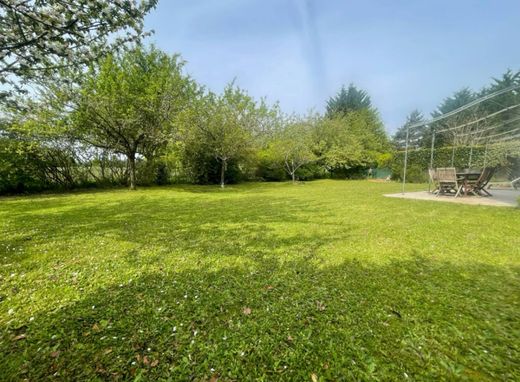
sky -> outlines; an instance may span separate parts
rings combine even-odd
[[[478,90],[510,68],[520,71],[520,50],[518,44],[520,33],[520,0],[386,0],[180,0],[160,0],[158,6],[146,17],[145,26],[155,32],[148,40],[169,53],[179,53],[186,62],[186,71],[200,83],[218,93],[231,80],[257,98],[264,97],[270,102],[279,102],[283,112],[305,113],[311,110],[323,112],[328,98],[338,92],[342,85],[352,83],[368,92],[379,111],[389,134],[403,124],[408,113],[417,108],[428,116],[443,99],[466,86]]]

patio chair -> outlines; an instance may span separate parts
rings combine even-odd
[[[511,181],[511,183],[512,187],[516,190],[520,188],[520,177],[518,178],[517,178]]]
[[[483,172],[479,169],[466,169],[457,175],[462,177],[458,179],[459,183],[462,183],[462,190],[466,196],[470,193],[476,196],[482,196],[479,192],[479,183],[483,178]]]
[[[436,171],[438,185],[438,189],[437,196],[442,195],[450,194],[455,192],[455,197],[458,197],[462,189],[462,185],[459,185],[456,173],[456,169],[452,167],[448,168],[437,168]]]
[[[474,190],[481,196],[492,196],[492,194],[488,192],[485,188],[488,184],[493,176],[495,171],[495,167],[486,167],[482,172],[479,178],[474,186]]]
[[[429,168],[428,171],[430,179],[431,184],[433,185],[433,190],[432,188],[431,193],[436,194],[439,192],[439,187],[438,183],[437,174],[436,170],[432,168]]]

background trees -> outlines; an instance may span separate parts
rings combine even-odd
[[[335,176],[358,176],[370,167],[375,167],[379,156],[390,151],[390,145],[383,124],[380,119],[377,109],[372,106],[371,99],[367,92],[351,84],[347,88],[343,86],[338,94],[330,98],[327,104],[326,120],[323,121],[317,136],[318,141],[316,148],[317,154],[321,159],[321,163]]]
[[[220,94],[204,88],[183,72],[184,63],[178,55],[171,56],[153,47],[146,48],[137,45],[122,52],[111,54],[94,61],[79,81],[64,75],[63,79],[70,79],[72,86],[61,86],[63,82],[47,81],[41,93],[26,102],[27,108],[13,108],[0,123],[0,193],[34,191],[46,189],[128,184],[133,189],[138,184],[188,182],[221,185],[246,180],[305,180],[324,177],[345,178],[365,177],[370,168],[381,166],[399,166],[391,158],[402,146],[407,125],[423,120],[423,115],[415,110],[408,116],[405,126],[397,131],[391,145],[377,110],[372,104],[368,93],[350,84],[328,100],[325,114],[313,113],[304,116],[284,115],[277,104],[269,105],[262,99],[256,100],[231,82]],[[520,119],[520,95],[516,90],[457,116],[440,121],[436,129],[448,129],[507,107],[513,108],[490,119],[486,123]],[[479,92],[463,89],[444,99],[432,115],[441,115],[464,105],[477,97],[519,83],[519,73],[508,71]],[[436,135],[436,146],[457,145],[461,150],[449,150],[465,153],[465,148],[477,141],[471,134],[478,125],[469,125],[463,135],[455,136],[449,132]],[[429,127],[410,131],[411,146],[429,146]],[[423,171],[417,168],[419,179]]]

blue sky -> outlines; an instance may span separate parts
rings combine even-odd
[[[146,27],[156,32],[149,40],[167,52],[179,52],[187,62],[186,70],[198,81],[217,92],[233,79],[253,96],[279,102],[284,111],[304,113],[311,108],[323,112],[327,98],[336,93],[342,85],[352,82],[368,91],[374,104],[379,110],[388,131],[392,132],[403,123],[407,114],[415,108],[429,114],[446,96],[465,86],[478,89],[489,83],[492,76],[500,76],[507,68],[520,70],[520,51],[518,44],[520,33],[520,1],[494,0],[482,1],[470,0],[396,0],[390,1],[288,0],[160,0],[157,8],[146,18]]]

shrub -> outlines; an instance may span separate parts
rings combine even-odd
[[[282,163],[273,159],[266,157],[264,157],[259,159],[255,173],[255,177],[267,181],[283,181],[289,179]]]

